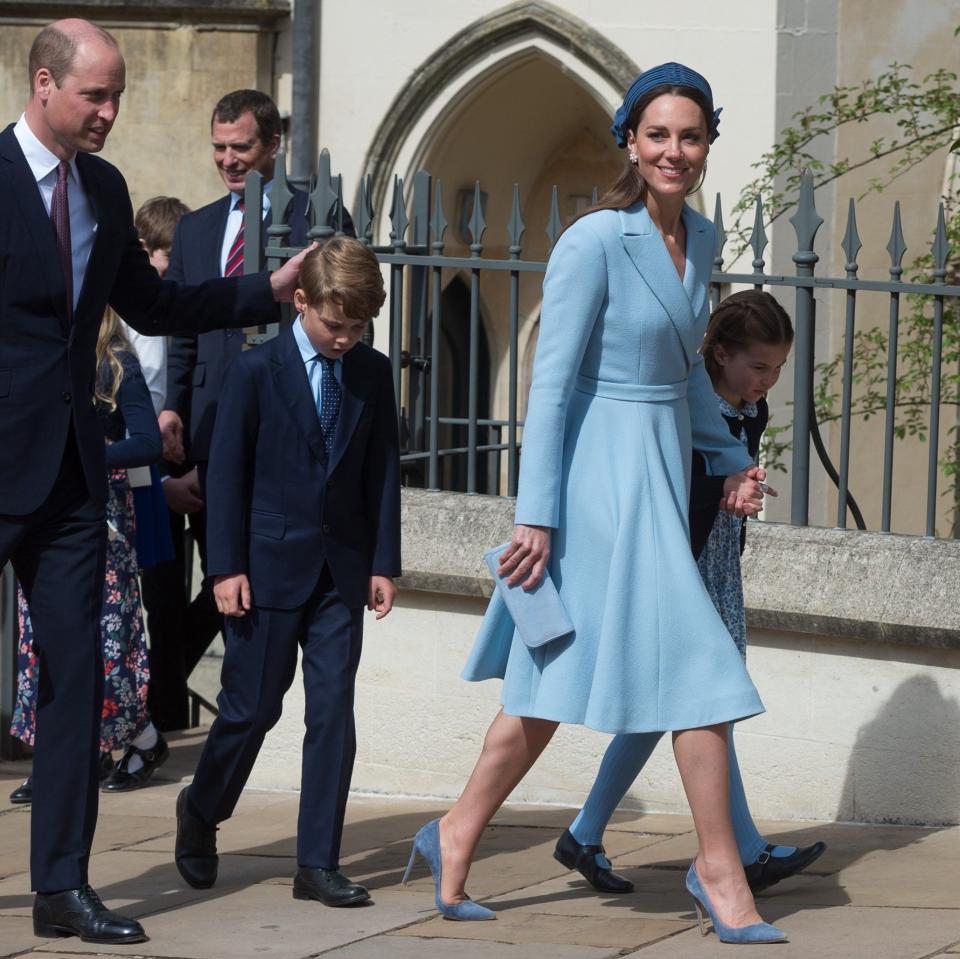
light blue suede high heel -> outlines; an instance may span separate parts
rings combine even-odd
[[[766,922],[757,923],[743,927],[729,927],[722,923],[716,916],[711,903],[699,879],[694,863],[691,864],[686,875],[686,887],[694,900],[701,935],[707,935],[703,920],[703,910],[709,916],[719,940],[724,943],[735,944],[748,944],[773,943],[787,941],[787,936],[783,931]]]
[[[435,903],[439,912],[447,919],[463,921],[496,920],[496,913],[470,899],[456,904],[445,903],[440,897],[442,866],[439,830],[439,819],[435,819],[424,826],[415,834],[411,855],[401,883],[406,885],[418,853],[423,857],[431,872],[435,886]]]

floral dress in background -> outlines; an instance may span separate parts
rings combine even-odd
[[[101,619],[101,634],[105,680],[100,746],[101,753],[124,749],[147,725],[148,662],[138,582],[133,498],[125,469],[109,470],[106,516],[112,527],[107,547],[104,602]],[[12,735],[31,746],[34,742],[38,683],[38,660],[33,650],[33,634],[26,600],[18,584],[19,642],[17,698],[11,731]]]

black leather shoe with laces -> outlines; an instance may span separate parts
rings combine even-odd
[[[101,787],[104,792],[117,792],[133,790],[142,787],[152,775],[169,757],[169,750],[166,740],[158,733],[158,738],[154,747],[148,750],[143,750],[133,745],[129,745],[120,761],[112,769],[110,774]],[[140,757],[142,765],[134,771],[129,770],[130,759],[135,755]]]
[[[175,846],[175,860],[178,870],[185,881],[194,888],[203,889],[213,886],[217,878],[218,866],[218,858],[216,844],[217,826],[208,826],[190,812],[188,802],[188,791],[189,787],[185,787],[178,796],[176,807],[177,828]]]
[[[336,869],[306,868],[300,867],[296,873],[293,886],[293,898],[300,900],[316,900],[333,907],[357,905],[368,902],[370,898],[368,890],[363,886],[353,882]]]
[[[37,893],[33,907],[34,934],[42,939],[63,936],[78,936],[82,941],[106,944],[124,944],[144,942],[148,938],[139,922],[106,909],[95,891],[88,884],[79,888],[53,893]]]
[[[583,845],[577,842],[568,829],[564,831],[557,843],[553,857],[570,869],[576,869],[598,891],[612,893],[630,893],[635,888],[632,882],[614,873],[602,845]]]
[[[17,787],[10,793],[9,798],[10,803],[17,804],[31,804],[33,791],[32,782],[32,777],[28,777]]]
[[[766,889],[787,878],[800,872],[815,861],[826,849],[825,843],[818,842],[806,847],[799,848],[790,856],[776,857],[770,855],[775,846],[768,844],[756,861],[745,867],[745,874],[751,891],[757,893]]]

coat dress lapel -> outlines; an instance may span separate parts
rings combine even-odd
[[[703,295],[699,278],[702,274],[702,250],[710,245],[700,224],[684,212],[687,242],[685,275],[681,281],[663,240],[644,205],[638,204],[619,212],[621,223],[621,242],[643,281],[663,307],[675,328],[685,351],[688,367],[692,364],[692,358],[699,347],[702,331],[698,333],[696,320]],[[694,291],[694,297],[699,303],[691,303],[690,289]]]
[[[66,300],[66,284],[61,267],[54,228],[45,208],[37,183],[10,125],[0,136],[0,156],[9,164],[8,170],[12,186],[12,192],[18,206],[22,220],[26,225],[37,251],[37,261],[44,276],[46,289],[49,291],[54,313],[58,316],[65,334],[69,332],[69,317]]]

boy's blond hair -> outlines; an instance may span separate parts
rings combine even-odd
[[[298,284],[309,306],[316,308],[329,301],[335,302],[349,319],[368,321],[378,315],[386,296],[380,266],[373,252],[356,239],[345,236],[334,236],[324,242],[321,247],[307,256],[301,265]]]
[[[135,217],[135,224],[139,237],[148,253],[170,249],[177,224],[183,215],[190,212],[188,207],[176,197],[158,196],[146,201],[138,210]]]

